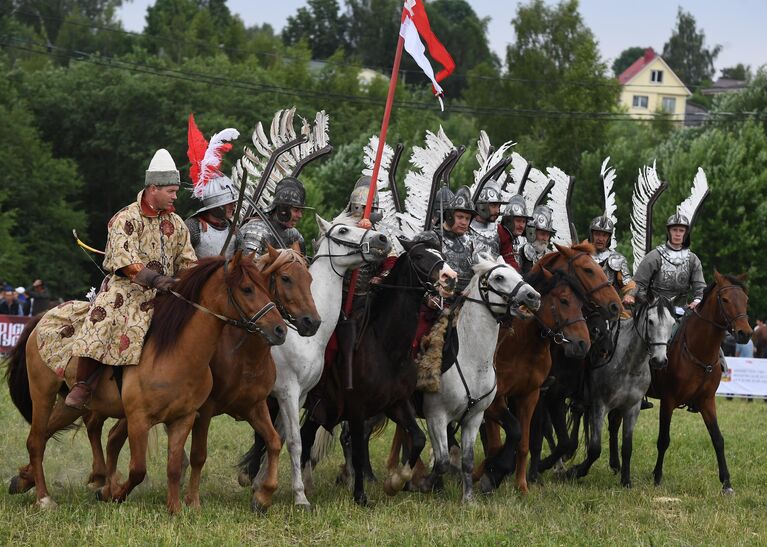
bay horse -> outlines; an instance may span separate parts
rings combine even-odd
[[[719,358],[721,344],[728,330],[735,337],[738,343],[746,343],[752,333],[747,312],[748,297],[745,282],[746,276],[723,275],[714,271],[715,280],[705,290],[702,300],[682,322],[669,346],[667,367],[652,371],[652,381],[647,395],[660,400],[659,430],[657,444],[658,455],[654,472],[654,481],[657,486],[662,482],[664,457],[670,442],[670,425],[673,411],[680,406],[687,406],[699,410],[709,433],[716,455],[723,494],[733,494],[733,490],[725,457],[724,442],[717,420],[715,396],[722,374]]]
[[[225,413],[238,420],[246,420],[266,442],[268,449],[268,472],[265,479],[253,493],[251,505],[254,510],[263,512],[271,505],[273,493],[276,489],[281,440],[272,423],[267,404],[267,398],[273,387],[276,375],[275,364],[270,352],[271,347],[263,337],[246,337],[235,327],[225,326],[210,365],[214,385],[207,401],[200,407],[192,430],[191,473],[185,501],[190,507],[199,508],[201,472],[207,457],[207,434],[212,417]],[[256,266],[268,280],[270,297],[285,320],[292,325],[300,336],[313,336],[322,323],[311,294],[312,278],[302,255],[291,249],[276,250],[268,245],[268,253],[256,260]],[[120,435],[124,441],[128,429],[117,424],[110,434],[110,450],[116,455],[121,450]],[[101,433],[102,420],[97,425],[92,418],[87,423],[89,438],[98,443],[98,447],[92,447],[95,456],[101,449]],[[104,466],[103,460],[98,463],[94,457],[94,469],[92,476],[98,476],[97,466]],[[115,470],[105,470],[104,475],[113,474]],[[112,461],[116,463],[117,458],[114,454]]]
[[[310,455],[316,432],[321,424],[328,432],[344,420],[348,420],[352,442],[352,462],[354,470],[354,501],[360,505],[367,505],[367,497],[364,490],[364,463],[368,456],[364,435],[364,419],[383,413],[402,427],[412,442],[410,469],[406,466],[390,494],[401,488],[425,444],[425,436],[418,425],[411,397],[415,390],[417,371],[411,348],[425,291],[436,292],[457,276],[446,263],[436,239],[414,242],[399,239],[405,251],[397,260],[386,279],[386,284],[380,284],[370,298],[368,324],[357,340],[352,361],[354,384],[352,390],[346,390],[335,366],[326,369],[323,378],[307,400],[307,416],[301,431],[303,447],[302,464],[307,474],[311,472]]]
[[[101,499],[121,501],[145,478],[148,429],[159,423],[166,424],[168,431],[168,484],[167,507],[170,513],[177,513],[181,508],[179,489],[184,443],[191,429],[198,409],[208,397],[213,384],[209,364],[226,323],[244,329],[244,335],[260,332],[272,344],[283,344],[287,331],[284,321],[270,300],[265,278],[252,262],[239,252],[231,260],[215,257],[203,259],[182,274],[174,289],[180,297],[168,294],[160,295],[155,299],[153,318],[138,365],[121,368],[109,367],[94,393],[89,408],[100,414],[117,418],[126,417],[131,451],[129,479],[117,486],[115,476],[107,476],[107,486],[116,485]],[[84,412],[66,406],[56,395],[74,382],[75,367],[67,366],[64,378],[60,377],[42,360],[38,347],[36,329],[45,323],[37,322],[27,336],[21,338],[9,362],[8,383],[13,401],[31,425],[27,443],[30,461],[10,482],[9,493],[20,493],[36,486],[36,505],[47,509],[57,507],[48,492],[43,469],[43,457],[47,441],[53,434],[74,422]],[[122,372],[122,387],[110,380]],[[21,376],[29,376],[25,386]]]
[[[379,232],[348,225],[328,222],[317,216],[320,235],[315,254],[309,270],[312,276],[312,296],[322,319],[320,327],[314,336],[303,337],[289,331],[285,345],[272,348],[272,355],[276,364],[276,379],[271,395],[276,402],[279,410],[275,424],[283,443],[287,445],[291,463],[294,502],[297,507],[309,510],[311,506],[305,494],[305,487],[301,472],[301,442],[299,412],[310,390],[316,386],[323,372],[325,348],[337,324],[342,304],[343,279],[346,272],[371,261],[382,260],[387,256],[391,248],[391,243],[386,236]],[[261,459],[266,447],[257,433],[256,441],[240,463],[240,483],[257,488],[262,479],[263,471],[259,472]]]
[[[640,411],[640,407],[651,381],[651,369],[665,368],[667,361],[667,348],[676,318],[673,307],[669,301],[661,297],[656,297],[652,301],[641,303],[636,306],[632,317],[620,320],[613,328],[617,335],[614,349],[607,359],[589,368],[587,386],[587,419],[585,423],[586,438],[588,450],[584,461],[568,470],[568,478],[584,477],[601,454],[602,430],[604,420],[608,412],[610,417],[611,467],[621,471],[621,484],[625,487],[631,487],[631,472],[630,467],[634,428]],[[622,421],[623,426],[621,460],[617,460],[617,429]]]
[[[458,343],[458,350],[453,363],[444,363],[450,367],[441,374],[439,392],[423,394],[423,415],[426,419],[435,461],[432,472],[424,481],[423,489],[429,491],[449,468],[448,425],[454,423],[461,427],[463,502],[473,502],[473,489],[474,445],[485,411],[496,395],[497,380],[493,362],[498,338],[500,322],[516,317],[527,319],[540,308],[541,295],[522,279],[521,275],[500,257],[493,261],[489,255],[481,256],[473,268],[475,273],[463,296],[459,297],[453,310],[458,314],[455,326]]]
[[[581,292],[579,284],[561,270],[552,273],[544,268],[531,271],[525,279],[541,294],[541,304],[532,321],[513,320],[511,328],[502,329],[496,352],[496,365],[498,389],[494,400],[485,413],[485,459],[474,473],[475,480],[479,480],[482,491],[487,493],[497,488],[512,470],[516,470],[516,485],[523,494],[528,492],[526,475],[531,423],[541,387],[548,376],[551,366],[551,343],[563,346],[566,354],[572,357],[584,357],[590,346],[589,334],[582,312],[585,295]],[[505,443],[501,444],[499,424],[504,430],[506,435]]]

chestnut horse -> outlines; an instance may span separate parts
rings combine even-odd
[[[683,321],[669,346],[667,367],[653,372],[648,396],[660,399],[659,433],[657,443],[658,454],[654,474],[655,485],[662,482],[664,457],[670,441],[670,425],[673,411],[678,407],[686,405],[700,411],[715,450],[723,494],[733,493],[724,452],[724,440],[717,422],[715,396],[722,374],[719,358],[720,347],[728,330],[741,343],[746,343],[753,332],[748,322],[747,307],[748,299],[744,276],[737,277],[714,272],[715,281],[708,286],[700,303]]]
[[[487,493],[498,487],[507,474],[516,468],[516,483],[522,494],[528,491],[526,473],[531,421],[538,401],[541,386],[548,376],[551,366],[551,343],[562,345],[566,354],[576,358],[585,356],[590,347],[589,333],[582,312],[584,297],[577,283],[560,270],[552,274],[544,268],[530,273],[527,280],[542,296],[540,309],[536,312],[532,321],[513,321],[511,328],[502,329],[496,352],[497,392],[494,400],[485,413],[486,442],[485,447],[486,458],[475,471],[474,480],[480,480],[480,488]],[[506,442],[501,444],[499,423],[506,433]],[[509,410],[509,403],[513,403],[514,415]],[[512,457],[516,448],[516,458]]]
[[[245,334],[259,332],[272,344],[284,343],[287,332],[285,324],[269,297],[265,278],[252,261],[237,253],[229,262],[222,257],[205,258],[184,273],[174,289],[180,297],[163,294],[156,299],[154,315],[138,365],[121,368],[123,388],[118,392],[115,367],[109,367],[94,393],[89,407],[97,413],[116,418],[126,417],[131,451],[130,472],[126,483],[116,485],[116,475],[108,476],[103,499],[121,501],[145,478],[148,429],[159,423],[166,424],[168,431],[168,510],[174,514],[181,509],[179,490],[184,444],[195,419],[197,410],[208,398],[213,384],[209,364],[225,325],[234,324],[246,330]],[[14,403],[31,424],[27,445],[30,461],[10,482],[9,493],[20,493],[36,486],[37,506],[53,509],[56,505],[49,494],[44,477],[43,458],[48,438],[73,422],[84,413],[65,406],[57,396],[63,388],[74,383],[75,367],[68,366],[64,378],[58,376],[42,359],[39,352],[36,331],[32,331],[21,339],[9,362],[8,381]],[[27,385],[22,380],[22,376],[29,376]]]
[[[266,401],[275,381],[276,371],[270,345],[261,337],[246,337],[236,328],[226,325],[210,365],[213,379],[213,387],[208,399],[199,410],[192,430],[191,475],[185,502],[191,507],[200,508],[199,489],[202,469],[207,457],[207,438],[210,422],[213,417],[225,413],[238,420],[246,420],[266,442],[268,449],[268,468],[265,479],[254,492],[251,504],[253,509],[262,512],[271,505],[273,493],[276,489],[281,440],[272,423]],[[276,250],[268,245],[268,253],[256,261],[256,265],[269,280],[270,297],[286,320],[292,324],[301,336],[312,336],[320,326],[321,320],[314,304],[311,292],[312,278],[304,258],[292,249]],[[114,472],[106,470],[101,450],[101,430],[105,417],[100,420],[89,419],[87,425],[94,455],[94,468],[90,480],[92,485],[93,477],[103,477]],[[118,453],[127,435],[124,418],[110,432],[109,448],[115,455],[110,459],[116,463]]]

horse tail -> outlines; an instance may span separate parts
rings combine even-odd
[[[389,419],[383,415],[383,418],[375,424],[371,430],[370,439],[376,438],[383,434],[387,427],[389,422]]]
[[[315,435],[315,440],[312,446],[310,455],[312,467],[313,468],[330,454],[335,446],[336,442],[336,437],[333,432],[329,432],[323,427],[319,427]]]
[[[43,316],[43,314],[39,314],[33,318],[27,323],[20,336],[16,344],[8,355],[7,360],[5,376],[13,403],[28,423],[31,423],[32,417],[32,402],[27,371],[26,348],[30,335]]]

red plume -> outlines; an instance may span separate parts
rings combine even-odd
[[[208,143],[196,125],[193,115],[190,113],[188,125],[188,149],[187,153],[190,163],[190,168],[189,170],[190,178],[194,186],[196,186],[201,183],[204,184],[204,181],[199,180],[200,174],[201,163],[205,156],[208,147]]]

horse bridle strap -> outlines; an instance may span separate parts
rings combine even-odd
[[[329,253],[316,255],[312,258],[312,262],[316,261],[318,258],[329,257],[331,267],[334,273],[340,277],[345,277],[336,270],[332,259],[338,257],[344,257],[353,256],[359,254],[365,263],[371,262],[365,258],[365,253],[370,253],[370,245],[369,241],[365,241],[365,238],[371,229],[365,230],[359,242],[350,242],[336,237],[332,235],[333,230],[340,226],[347,226],[343,224],[333,224],[324,235],[325,238],[339,245],[352,249],[351,251],[343,254],[335,254]]]
[[[743,313],[739,314],[733,318],[729,318],[725,312],[723,306],[721,299],[721,293],[730,289],[737,289],[742,290],[741,288],[735,285],[731,285],[717,289],[717,300],[718,310],[724,318],[725,324],[723,325],[702,316],[698,310],[698,305],[693,309],[693,313],[702,320],[714,326],[719,329],[725,330],[732,334],[734,327],[734,322],[743,317],[747,317],[748,313]]]
[[[198,310],[211,315],[234,327],[245,329],[249,334],[259,333],[264,332],[255,323],[270,311],[275,308],[275,304],[270,301],[250,318],[246,314],[239,305],[234,298],[230,288],[227,288],[229,302],[231,303],[240,316],[239,320],[234,319],[217,313],[201,305],[186,298],[182,295],[172,289],[168,289],[169,293],[187,303],[191,305]]]
[[[693,355],[687,344],[686,339],[686,332],[682,342],[682,349],[694,363],[702,367],[706,373],[710,373],[714,371],[714,366],[710,364],[704,362]]]
[[[583,315],[567,321],[562,322],[559,320],[556,306],[552,303],[551,308],[555,323],[553,327],[550,327],[544,323],[537,313],[533,315],[541,327],[541,338],[551,337],[553,342],[558,345],[571,342],[565,338],[563,331],[567,326],[581,322],[587,322]]]
[[[499,268],[506,267],[503,265],[497,265],[486,272],[480,277],[478,285],[480,295],[480,299],[474,299],[464,295],[461,300],[483,304],[493,317],[499,324],[504,322],[507,318],[511,318],[511,307],[515,297],[519,291],[525,284],[525,280],[520,280],[515,286],[510,293],[504,293],[496,289],[490,285],[489,280],[491,273]],[[505,306],[504,312],[499,314],[492,309],[491,307],[501,305],[490,302],[489,297],[490,293],[497,295],[502,299]]]
[[[605,288],[611,286],[611,284],[608,280],[586,291],[582,283],[574,273],[574,261],[583,256],[592,256],[584,251],[579,251],[573,256],[568,258],[568,274],[573,275],[577,279],[580,284],[584,294],[586,297],[590,297],[593,294]]]

